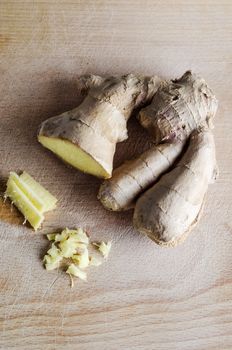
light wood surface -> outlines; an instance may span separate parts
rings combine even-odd
[[[91,350],[232,350],[232,216],[231,211],[232,189],[232,118],[231,76],[232,70],[232,1],[176,0],[156,1],[144,0],[40,1],[0,0],[0,191],[4,192],[6,179],[10,171],[26,170],[50,190],[59,200],[58,209],[48,215],[42,231],[35,234],[29,227],[21,225],[23,220],[19,214],[6,203],[0,203],[0,234],[1,254],[0,285],[1,323],[0,348],[4,350],[12,349],[23,350]],[[114,214],[104,210],[96,198],[100,181],[67,167],[37,143],[36,134],[39,124],[47,118],[76,106],[80,100],[75,77],[84,73],[112,74],[135,73],[158,74],[166,78],[178,77],[188,68],[203,75],[212,87],[221,104],[215,121],[215,135],[220,176],[216,183],[210,187],[202,219],[184,244],[174,249],[162,249],[132,229],[131,222],[131,212]],[[43,234],[64,226],[81,226],[87,228],[93,239],[113,240],[112,254],[106,264],[89,271],[87,284],[78,280],[74,288],[70,290],[68,277],[61,272],[46,272],[40,260],[48,246]],[[147,137],[134,119],[129,122],[130,139],[117,147],[116,164],[148,147]]]

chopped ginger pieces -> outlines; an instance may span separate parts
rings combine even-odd
[[[67,269],[66,272],[70,275],[71,281],[71,286],[73,286],[73,280],[72,276],[77,277],[83,280],[87,280],[87,273],[82,269],[86,269],[89,266],[99,266],[102,264],[102,260],[99,259],[94,256],[89,256],[89,252],[88,248],[89,244],[89,238],[86,233],[83,229],[79,228],[75,230],[70,230],[67,228],[60,233],[52,233],[47,235],[48,240],[51,241],[51,248],[47,252],[44,258],[44,262],[46,270],[53,270],[59,268],[60,265],[64,263]],[[100,243],[94,243],[105,258],[108,256],[111,246],[111,242],[106,243],[102,242]]]
[[[46,211],[54,209],[56,205],[57,199],[53,196],[37,182],[28,174],[25,172],[19,176],[15,173],[11,171],[7,184],[7,188],[5,194],[5,198],[9,197],[13,203],[24,216],[25,220],[29,222],[36,231],[41,225],[44,219],[44,215],[43,215]]]

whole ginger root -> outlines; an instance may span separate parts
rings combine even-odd
[[[105,208],[114,211],[126,210],[134,207],[137,198],[147,189],[151,186],[166,172],[171,168],[181,155],[187,139],[192,132],[200,126],[212,128],[213,124],[212,121],[217,109],[217,100],[205,80],[198,76],[188,71],[180,78],[173,81],[162,81],[150,105],[140,111],[138,117],[141,124],[152,135],[155,145],[136,159],[126,162],[118,168],[113,171],[113,176],[102,184],[99,191],[98,197]]]
[[[174,246],[181,242],[198,220],[208,186],[215,176],[216,170],[215,150],[212,130],[218,102],[205,80],[188,70],[181,78],[169,81],[162,81],[157,77],[142,77],[131,74],[125,76],[104,78],[97,76],[84,76],[80,78],[81,89],[86,92],[86,96],[81,104],[77,108],[47,120],[41,125],[38,137],[39,142],[69,164],[82,171],[105,179],[99,190],[98,198],[106,209],[117,211],[135,208],[134,213],[133,223],[138,231],[149,236],[155,242],[163,246]],[[112,172],[114,155],[117,143],[127,139],[127,122],[134,110],[142,107],[138,115],[139,123],[152,135],[154,145],[148,150],[135,159],[126,162]]]

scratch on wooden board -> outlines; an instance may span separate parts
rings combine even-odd
[[[41,298],[40,303],[40,305],[35,309],[38,310],[39,310],[42,305],[44,301],[44,299],[46,295],[52,288],[56,282],[60,277],[59,271],[58,270],[57,275],[55,278],[48,287],[45,291]]]
[[[72,293],[73,292],[71,288],[70,287],[69,293],[69,297],[67,299],[66,305],[65,303],[61,314],[61,327],[60,334],[63,336],[65,336],[64,331],[64,327],[66,318],[66,314],[68,314],[68,305],[70,305],[70,304]],[[66,341],[66,346],[70,345],[69,339],[67,343]]]

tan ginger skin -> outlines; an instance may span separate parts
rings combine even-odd
[[[177,140],[186,140],[192,132],[200,126],[205,125],[211,128],[212,126],[212,119],[216,114],[218,102],[205,80],[199,76],[191,73],[191,71],[187,71],[181,78],[171,81],[166,81],[161,84],[150,105],[140,111],[138,119],[140,123],[153,137],[155,143],[158,144],[162,142]]]
[[[174,144],[167,143],[154,146],[142,154],[137,158],[126,162],[122,165],[113,171],[113,175],[111,179],[104,181],[99,190],[98,197],[106,209],[117,211],[126,210],[134,207],[135,200],[140,193],[143,192],[159,178],[161,174],[167,171],[180,154],[183,148],[183,143],[179,142],[172,143]]]
[[[141,106],[152,98],[160,83],[159,77],[138,77],[132,74],[119,77],[114,77],[104,78],[92,75],[86,76],[80,78],[81,90],[88,90],[87,95],[81,104],[75,109],[49,119],[42,123],[38,137],[39,142],[58,156],[68,163],[84,172],[100,177],[107,178],[111,177],[112,173],[113,159],[117,143],[127,139],[127,121],[135,108]]]
[[[157,243],[164,246],[175,246],[184,240],[189,232],[197,223],[202,209],[205,196],[209,184],[215,180],[217,173],[217,168],[216,164],[214,138],[210,129],[193,131],[186,153],[174,169],[162,177],[158,183],[145,192],[138,200],[135,207],[133,221],[134,226],[142,233],[148,236]]]
[[[114,170],[112,178],[104,181],[100,188],[98,197],[106,209],[117,211],[126,210],[133,207],[140,194],[155,183],[159,179],[161,175],[168,171],[180,156],[185,143],[192,131],[201,126],[212,127],[212,121],[217,109],[217,100],[205,81],[200,77],[187,71],[181,78],[173,81],[165,81],[161,83],[150,105],[140,111],[138,118],[142,126],[146,128],[154,138],[155,145],[136,159],[126,162],[118,168]]]

